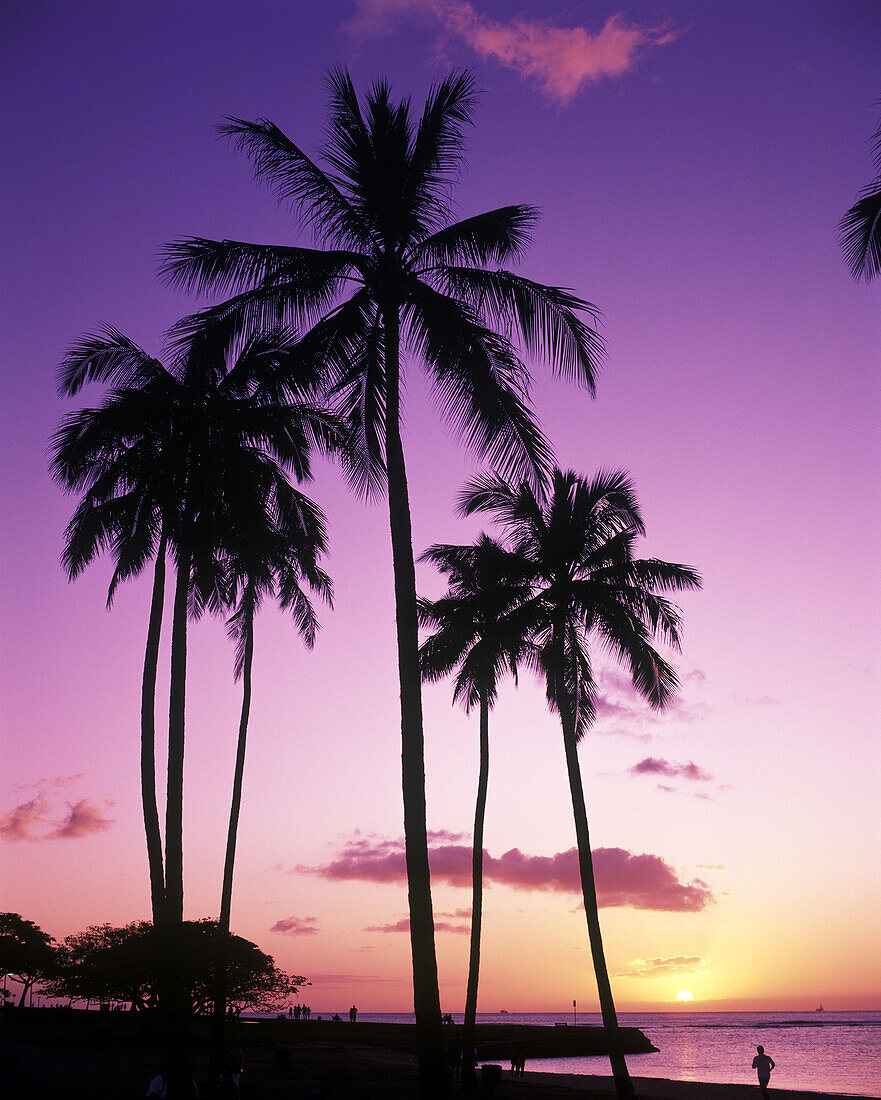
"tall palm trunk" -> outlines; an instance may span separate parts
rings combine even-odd
[[[389,509],[394,578],[399,675],[401,697],[402,783],[406,861],[420,1089],[423,1100],[447,1095],[447,1069],[444,1054],[428,856],[421,679],[418,651],[418,628],[415,571],[406,473],[400,434],[399,383],[399,320],[396,305],[384,309],[386,392],[385,433]]]
[[[486,692],[481,690],[479,721],[479,772],[474,824],[472,862],[472,908],[469,965],[463,1031],[463,1053],[462,1074],[463,1084],[468,1092],[475,1090],[477,1082],[472,1052],[475,1048],[475,1035],[479,974],[482,916],[482,887],[484,828],[489,765],[489,737],[488,733],[489,707]]]
[[[178,550],[177,568],[172,621],[165,844],[166,902],[163,920],[165,938],[160,979],[160,1002],[165,1028],[165,1050],[168,1069],[168,1093],[170,1100],[186,1096],[191,1076],[189,1065],[189,1024],[190,1006],[183,976],[182,939],[183,909],[183,770],[184,760],[188,601],[192,563],[192,530],[185,513]]]
[[[150,881],[153,924],[160,925],[164,919],[165,890],[162,845],[156,796],[155,746],[155,696],[162,617],[164,608],[167,539],[164,529],[157,552],[142,681],[141,716],[141,791]]]
[[[183,846],[182,827],[183,805],[183,769],[184,763],[188,601],[191,567],[191,549],[188,538],[183,537],[179,549],[172,621],[166,813],[166,890],[167,918],[170,925],[179,925],[183,919]]]
[[[224,1044],[227,999],[226,948],[230,929],[232,889],[238,825],[241,803],[246,746],[252,690],[253,640],[253,611],[245,626],[245,647],[242,671],[243,691],[232,796],[225,858],[217,941],[219,955],[216,964],[216,985],[214,997],[210,1065],[211,1082],[215,1081],[220,1070]]]
[[[232,796],[225,859],[219,922],[220,930],[229,934],[230,926],[231,901],[238,826],[242,796],[243,778],[252,689],[253,643],[253,618],[246,625],[246,635],[242,675],[243,691]]]
[[[566,760],[574,816],[581,882],[592,960],[596,978],[605,1036],[618,1100],[633,1100],[635,1093],[621,1045],[617,1019],[603,947],[599,918],[594,874],[583,788],[574,729],[574,721],[562,705],[561,713]]]

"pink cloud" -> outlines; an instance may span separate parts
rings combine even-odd
[[[619,77],[632,70],[646,49],[668,44],[679,35],[667,25],[645,27],[632,23],[621,13],[610,15],[600,31],[592,33],[583,27],[557,27],[546,21],[517,16],[505,22],[497,21],[479,13],[468,0],[358,0],[356,14],[346,27],[355,34],[381,35],[389,33],[401,19],[438,22],[446,36],[459,38],[481,57],[494,60],[536,84],[548,99],[563,104],[568,103],[585,85],[609,78]]]
[[[0,838],[11,841],[42,839],[32,833],[33,826],[40,824],[45,818],[47,803],[43,798],[38,796],[27,802],[20,804],[6,814],[0,817]]]
[[[391,924],[365,927],[364,931],[386,933],[409,932],[410,926],[409,918],[403,918]],[[453,925],[446,921],[436,919],[434,923],[435,932],[448,932],[458,934],[467,934],[471,931],[469,925]]]
[[[317,918],[311,917],[299,918],[294,916],[277,921],[269,931],[292,936],[317,934],[319,930],[317,926]]]
[[[94,805],[87,799],[82,799],[74,804],[69,804],[69,811],[63,822],[51,833],[47,839],[61,838],[68,839],[74,839],[83,837],[93,833],[109,829],[114,820],[105,817],[100,809]]]
[[[712,892],[704,881],[681,882],[672,867],[658,855],[634,854],[619,848],[598,848],[593,853],[594,869],[600,906],[665,911],[696,912],[714,900]],[[515,847],[498,858],[484,852],[484,881],[519,889],[579,894],[581,887],[576,848],[547,857],[525,855]],[[320,867],[298,867],[298,871],[316,874],[331,880],[353,880],[383,883],[402,882],[407,879],[401,841],[380,841],[374,846],[368,841],[358,840],[346,846],[334,860]],[[432,878],[454,886],[467,887],[471,880],[471,849],[462,845],[441,845],[429,850]]]
[[[704,968],[705,960],[699,956],[681,956],[648,959],[638,958],[630,962],[614,976],[620,977],[651,978],[671,976],[698,972]]]
[[[662,758],[647,757],[640,761],[629,769],[631,775],[658,775],[672,778],[677,777],[692,781],[708,781],[712,779],[711,775],[692,761],[685,763],[673,763]]]
[[[85,777],[85,773],[77,773],[73,775],[57,777],[51,780],[40,781],[48,786],[56,788],[64,788],[76,783]]]

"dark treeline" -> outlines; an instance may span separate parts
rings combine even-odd
[[[18,1006],[23,1008],[29,992],[38,991],[41,998],[54,998],[72,1004],[98,1005],[125,1004],[133,1012],[157,1011],[165,966],[164,961],[170,950],[184,961],[180,979],[186,993],[188,1014],[205,1014],[213,1008],[218,971],[224,973],[228,1002],[234,1009],[267,1012],[286,1010],[307,979],[282,972],[270,957],[250,941],[223,930],[215,920],[186,921],[174,931],[145,921],[136,921],[124,926],[98,925],[68,936],[58,944],[35,924],[12,912],[0,915],[0,966],[7,978],[22,986]],[[171,935],[181,938],[181,944],[168,944]]]

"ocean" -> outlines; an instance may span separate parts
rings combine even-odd
[[[657,1053],[627,1056],[628,1065],[633,1076],[720,1083],[754,1083],[757,1077],[751,1067],[757,1044],[762,1044],[776,1064],[770,1087],[881,1098],[881,1011],[843,1012],[762,1013],[702,1012],[678,1010],[674,1012],[619,1013],[619,1024],[640,1028],[658,1049]],[[568,1057],[527,1061],[528,1071],[602,1075],[611,1073],[607,1057]],[[551,1026],[562,1021],[573,1027],[572,1010],[559,1013],[477,1013],[479,1023],[517,1023]],[[413,1023],[413,1014],[375,1014],[358,1012],[359,1021]],[[601,1026],[600,1014],[578,1012],[577,1024]],[[453,1014],[454,1021],[461,1022],[461,1014]],[[338,1011],[347,1020],[347,1008]],[[322,1012],[327,1019],[333,1012]]]

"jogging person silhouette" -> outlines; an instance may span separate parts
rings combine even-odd
[[[772,1058],[764,1053],[764,1047],[760,1045],[757,1048],[757,1055],[753,1058],[752,1067],[757,1070],[758,1081],[760,1086],[763,1098],[768,1098],[768,1086],[771,1072],[775,1067],[775,1063]]]

